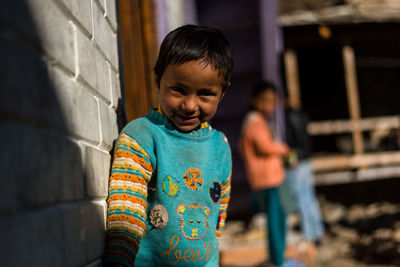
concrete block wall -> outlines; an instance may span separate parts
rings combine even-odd
[[[104,248],[105,215],[107,190],[113,140],[118,137],[117,115],[116,111],[121,95],[119,79],[116,4],[116,0],[19,0],[4,2],[0,11],[0,139],[1,144],[0,163],[1,178],[0,195],[0,266],[101,266],[101,258]]]

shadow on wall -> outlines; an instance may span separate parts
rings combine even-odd
[[[0,138],[1,142],[0,167],[1,174],[0,201],[0,266],[80,266],[91,263],[98,264],[104,249],[104,198],[97,198],[90,194],[98,185],[88,182],[87,176],[97,174],[93,166],[87,166],[88,161],[95,162],[91,150],[96,144],[91,135],[84,136],[85,131],[100,132],[89,128],[91,124],[80,119],[80,112],[94,113],[98,117],[97,110],[90,110],[84,101],[85,95],[74,79],[73,59],[68,59],[68,51],[74,48],[73,39],[68,41],[63,32],[56,34],[58,29],[50,29],[51,21],[56,21],[57,17],[44,1],[8,1],[0,10],[0,74],[1,78],[0,115]],[[100,167],[107,172],[109,168],[109,162]],[[40,8],[49,10],[40,12]],[[46,1],[51,6],[55,4]],[[39,17],[47,12],[45,17]]]

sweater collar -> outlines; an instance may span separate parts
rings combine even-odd
[[[164,126],[167,131],[177,136],[184,137],[182,138],[196,139],[200,139],[207,138],[210,134],[212,130],[212,129],[211,125],[210,127],[207,122],[201,124],[201,125],[200,129],[194,130],[190,132],[185,133],[178,130],[171,120],[168,119],[163,113],[160,107],[157,108],[159,109],[151,109],[149,113],[146,116],[148,119],[157,124],[161,126]]]

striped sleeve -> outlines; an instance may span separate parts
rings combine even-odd
[[[123,132],[119,137],[115,147],[111,173],[109,184],[109,190],[107,202],[108,206],[107,213],[106,249],[105,260],[107,262],[119,263],[128,266],[132,266],[139,247],[140,242],[146,231],[146,227],[145,222],[146,218],[147,198],[147,188],[153,172],[153,168],[149,156],[139,144],[132,138]]]
[[[225,226],[225,222],[227,215],[228,204],[230,199],[231,185],[231,172],[228,177],[224,180],[221,186],[221,187],[220,210],[218,218],[217,230],[216,234],[218,237],[221,236],[222,232],[221,232],[223,227]]]

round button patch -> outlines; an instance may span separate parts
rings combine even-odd
[[[210,187],[210,196],[214,203],[218,202],[221,196],[221,184],[217,182],[213,182]]]
[[[167,224],[169,219],[168,213],[164,206],[157,204],[151,208],[149,215],[150,224],[154,227],[160,229],[164,228]]]

